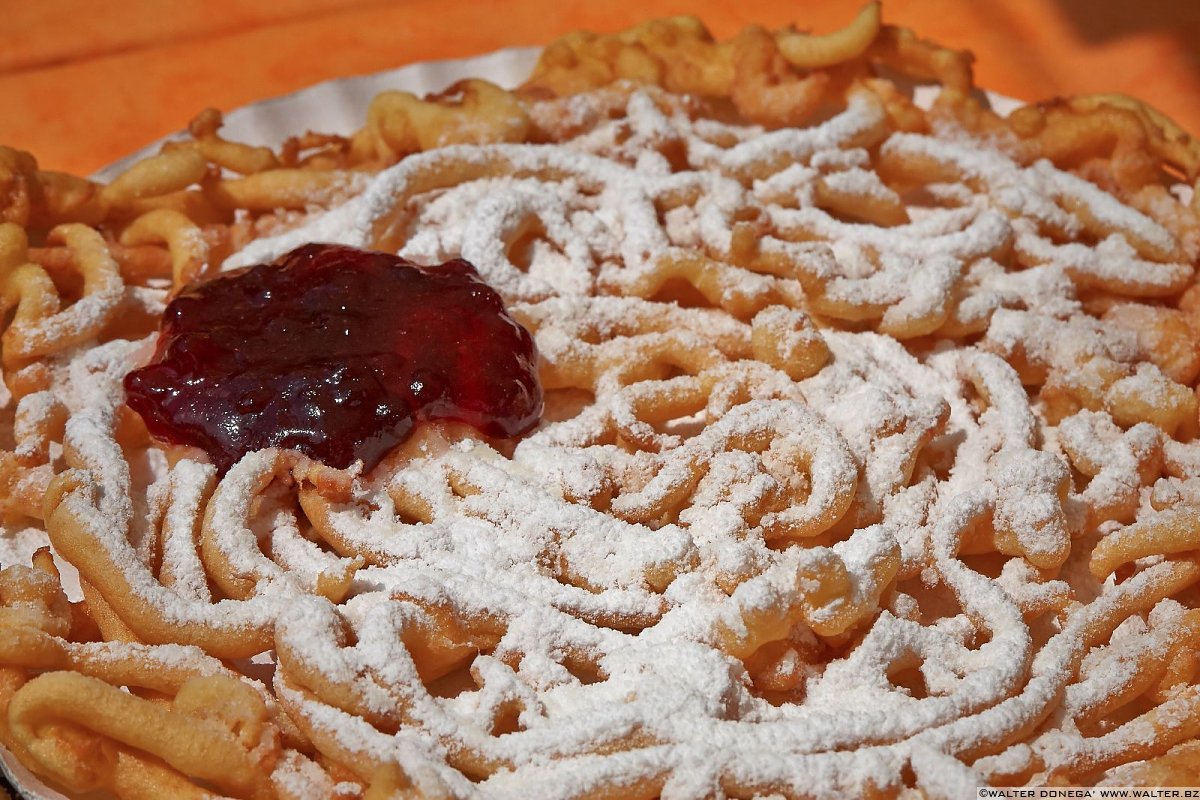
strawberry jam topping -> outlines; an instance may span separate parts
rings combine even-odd
[[[417,421],[450,420],[468,423],[489,437],[516,437],[536,425],[543,407],[535,347],[531,335],[506,313],[499,295],[483,282],[472,265],[460,258],[428,269],[390,254],[312,243],[268,263],[231,272],[181,292],[165,311],[153,362],[124,378],[128,405],[142,416],[152,434],[168,441],[203,448],[222,472],[248,452],[268,447],[294,448],[331,466],[345,468],[360,458],[369,469],[391,448],[408,437]]]

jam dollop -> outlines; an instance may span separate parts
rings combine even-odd
[[[337,245],[309,243],[269,263],[233,271],[182,291],[166,308],[152,363],[128,374],[124,381],[128,406],[140,414],[153,436],[204,449],[222,473],[247,452],[269,447],[294,448],[333,467],[344,468],[360,458],[368,469],[411,433],[417,421],[450,420],[468,423],[489,437],[516,437],[538,422],[543,404],[533,337],[507,314],[499,295],[483,281],[469,262],[457,259],[435,267],[423,267],[393,255]]]

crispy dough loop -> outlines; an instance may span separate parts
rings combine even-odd
[[[211,107],[202,111],[189,122],[188,129],[193,138],[193,146],[207,161],[228,170],[241,174],[250,174],[280,167],[279,160],[269,148],[260,146],[255,147],[227,140],[219,136],[218,132],[223,123],[223,117],[219,111]]]
[[[868,58],[873,58],[914,77],[935,80],[943,87],[943,92],[965,97],[973,87],[972,65],[974,57],[970,52],[949,49],[918,37],[910,29],[888,25],[883,25],[867,54]]]
[[[818,36],[791,31],[782,31],[775,34],[780,53],[793,65],[802,69],[815,69],[830,66],[856,58],[864,53],[878,35],[881,27],[881,3],[871,2],[863,6],[853,21],[844,28],[833,33]]]
[[[751,26],[730,42],[716,43],[697,18],[684,16],[651,21],[619,33],[600,35],[579,31],[548,45],[521,91],[532,97],[547,92],[562,97],[625,79],[662,86],[670,91],[713,96],[729,96],[741,114],[752,121],[775,125],[793,124],[810,115],[827,96],[830,80],[821,68],[841,66],[867,53],[882,30],[879,3],[867,3],[844,29],[819,36],[789,29],[773,33]]]
[[[34,557],[40,568],[12,566],[0,572],[0,666],[41,673],[21,680],[5,698],[6,720],[0,727],[0,741],[22,756],[30,767],[76,791],[117,788],[123,783],[129,747],[169,762],[157,780],[178,783],[182,791],[196,792],[186,775],[256,797],[258,779],[278,748],[278,733],[269,720],[263,696],[215,660],[185,648],[115,648],[109,643],[78,643],[64,640],[77,635],[74,609],[62,593],[52,560]],[[121,685],[142,687],[174,697],[173,711],[120,690]]]
[[[203,235],[201,228],[180,212],[168,209],[156,209],[138,217],[121,233],[121,244],[129,246],[163,243],[167,245],[171,258],[173,282],[176,291],[204,277],[205,271],[211,266],[210,247]]]
[[[1197,417],[1197,397],[1190,388],[1174,382],[1151,363],[1129,364],[1135,359],[1127,346],[1119,338],[1100,333],[1088,319],[1078,315],[1066,321],[1043,316],[1035,318],[1025,312],[1000,310],[981,344],[983,348],[1002,356],[1016,367],[1024,383],[1041,387],[1039,394],[1045,405],[1045,413],[1052,423],[1057,423],[1083,409],[1108,412],[1119,425],[1131,426],[1143,421],[1156,425],[1169,435],[1194,425]]]
[[[379,93],[372,101],[367,113],[367,125],[352,139],[351,150],[363,158],[385,164],[394,163],[407,154],[453,144],[493,142],[520,142],[525,140],[529,127],[529,121],[523,107],[511,94],[484,80],[472,79],[458,82],[440,93],[421,99],[407,92],[387,91]]]
[[[34,210],[42,201],[40,184],[37,179],[37,163],[32,154],[6,146],[0,148],[0,193],[3,222],[12,223],[22,227],[29,224],[34,214]]]
[[[111,548],[105,544],[108,530],[120,520],[109,520],[100,506],[96,485],[77,469],[71,469],[57,475],[46,490],[46,526],[57,551],[72,563],[82,565],[81,576],[95,587],[123,624],[128,624],[142,641],[157,643],[183,641],[200,647],[212,654],[229,658],[247,658],[269,647],[271,613],[276,601],[267,597],[242,602],[192,603],[180,607],[178,594],[160,583],[140,564],[131,576],[117,565],[118,561],[137,557],[126,541]],[[183,610],[183,617],[171,617],[168,609]]]
[[[114,746],[126,746],[158,757],[183,774],[192,776],[233,792],[251,794],[263,769],[261,762],[276,756],[270,740],[273,729],[266,723],[266,713],[257,694],[237,680],[218,677],[193,679],[182,686],[170,709],[133,696],[99,680],[70,672],[45,673],[21,687],[9,702],[10,727],[15,741],[37,759],[37,764],[73,790],[86,792],[114,785],[120,765]],[[99,747],[89,757],[77,758],[70,742],[83,730],[94,732],[113,744]]]
[[[762,310],[753,318],[751,338],[754,354],[759,360],[785,372],[793,380],[802,380],[816,373],[823,367],[830,357],[829,348],[809,317],[802,311],[782,306],[773,306]]]
[[[38,569],[13,565],[0,571],[0,625],[7,630],[30,628],[52,636],[64,637],[69,634],[71,627],[71,610],[55,576]]]
[[[309,170],[293,168],[279,168],[251,174],[238,178],[218,180],[205,186],[204,193],[217,207],[231,211],[241,209],[257,212],[264,212],[279,209],[303,210],[313,206],[326,206],[351,192],[357,183],[354,173],[342,170]]]
[[[612,502],[613,514],[630,521],[643,522],[675,516],[709,469],[714,455],[732,450],[761,453],[764,465],[772,465],[781,475],[791,470],[812,474],[813,483],[807,498],[781,497],[778,508],[760,519],[767,539],[813,537],[834,525],[851,506],[857,481],[857,466],[839,435],[813,414],[794,403],[775,401],[737,406],[697,438],[664,453],[654,471],[656,476],[637,491],[620,493]],[[774,410],[782,419],[768,422]],[[814,462],[822,465],[819,471],[813,469]]]
[[[996,489],[996,501],[993,525],[996,548],[999,552],[1022,556],[1037,568],[1047,569],[1061,567],[1071,552],[1071,527],[1064,509],[1070,475],[1062,460],[1037,448],[1036,420],[1016,371],[1000,359],[989,354],[978,353],[965,364],[965,372],[989,409],[980,418],[985,426],[995,425],[1001,444],[996,453],[988,459],[986,475]]]
[[[728,88],[729,96],[739,113],[749,120],[770,126],[797,125],[812,114],[826,98],[831,82],[827,74],[816,72],[805,75],[797,75],[783,52],[779,41],[764,29],[750,25],[732,43],[733,82]]]
[[[208,164],[200,153],[190,149],[177,148],[167,150],[136,163],[100,190],[101,201],[110,208],[119,209],[131,205],[134,201],[147,198],[159,197],[183,190],[201,181],[208,169]]]
[[[1162,472],[1164,443],[1161,431],[1146,423],[1139,423],[1123,433],[1105,413],[1081,411],[1075,415],[1063,421],[1059,428],[1063,448],[1075,469],[1091,479],[1088,485],[1079,495],[1088,508],[1088,524],[1092,526],[1111,519],[1126,523],[1132,522],[1137,513],[1141,489],[1151,484]]]
[[[655,297],[672,281],[684,281],[704,296],[709,302],[726,310],[739,319],[748,319],[769,305],[775,304],[781,299],[768,279],[747,280],[744,273],[728,264],[696,253],[670,252],[661,256],[645,269],[634,271],[620,284],[620,292],[625,295],[649,299]]]
[[[1188,553],[1200,549],[1200,506],[1187,504],[1150,514],[1102,539],[1093,551],[1090,560],[1090,569],[1097,578],[1106,576],[1122,565],[1151,554],[1167,554]]]
[[[1122,94],[1097,94],[1074,97],[1043,107],[1045,116],[1044,128],[1035,140],[1045,155],[1055,161],[1080,157],[1074,153],[1092,154],[1097,147],[1106,152],[1117,167],[1116,178],[1122,189],[1131,190],[1159,178],[1157,171],[1145,172],[1146,166],[1154,171],[1158,164],[1165,164],[1177,170],[1191,181],[1200,176],[1200,144],[1165,115],[1145,103]],[[1140,161],[1138,153],[1146,153],[1152,160],[1140,171],[1122,172]],[[1081,132],[1085,140],[1082,144],[1071,137]]]
[[[64,310],[58,289],[41,267],[27,262],[9,271],[4,282],[2,302],[5,309],[16,307],[12,320],[3,335],[3,361],[10,384],[19,371],[42,357],[46,357],[96,338],[117,314],[124,296],[124,285],[118,267],[102,237],[94,230],[77,222],[55,227],[49,234],[50,241],[62,241],[71,252],[74,264],[82,278],[82,297]],[[14,246],[13,253],[21,248]]]
[[[0,220],[42,230],[64,223],[77,222],[89,225],[97,225],[104,219],[107,209],[100,195],[100,185],[86,178],[58,172],[40,170],[35,159],[30,154],[12,148],[0,146]]]
[[[304,470],[304,458],[294,451],[268,449],[244,457],[217,486],[205,509],[199,541],[200,552],[208,577],[227,597],[248,601],[257,594],[257,584],[271,582],[290,582],[282,567],[259,551],[255,535],[250,528],[256,507],[268,505],[269,499],[263,496],[275,481],[290,481],[294,469]],[[321,552],[317,567],[304,570],[292,569],[297,581],[309,581],[308,591],[336,601],[343,599],[357,568],[363,562],[359,559],[341,559]],[[286,537],[295,523],[287,509],[279,508],[272,522],[279,536]]]

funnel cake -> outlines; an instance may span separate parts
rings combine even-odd
[[[1200,145],[1150,108],[1113,95],[1059,100],[997,115],[973,92],[969,57],[883,24],[873,3],[846,30],[823,36],[754,28],[718,43],[692,18],[665,19],[612,35],[573,34],[547,47],[528,82],[512,92],[471,80],[429,97],[382,93],[353,137],[302,134],[275,153],[222,139],[218,114],[198,116],[188,141],[173,144],[105,186],[38,170],[29,155],[5,150],[0,262],[6,308],[0,557],[0,740],[29,770],[68,795],[100,791],[120,797],[957,797],[980,786],[1200,785],[1200,454],[1198,410]],[[373,466],[338,469],[291,450],[251,450],[221,473],[201,452],[157,442],[125,401],[124,377],[148,362],[167,299],[220,271],[269,262],[311,241],[386,251],[421,265],[466,259],[535,340],[546,407],[535,429],[495,440],[460,422],[425,422]],[[927,108],[911,101],[909,81],[937,86]],[[68,568],[79,571],[80,598],[63,593]]]

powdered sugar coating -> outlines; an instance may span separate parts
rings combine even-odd
[[[428,440],[370,475],[349,474],[333,492],[286,453],[250,454],[206,495],[207,468],[182,460],[152,489],[136,486],[113,438],[114,388],[135,347],[97,348],[67,369],[95,402],[71,401],[65,446],[99,486],[92,504],[73,494],[80,513],[132,530],[133,496],[157,494],[169,580],[153,574],[133,542],[107,541],[108,557],[144,603],[168,620],[236,636],[238,655],[276,651],[275,696],[323,754],[359,765],[395,764],[421,792],[484,797],[574,797],[607,791],[686,797],[779,792],[830,797],[903,789],[909,772],[925,791],[951,793],[1009,770],[1073,776],[1102,761],[1117,739],[1083,737],[1075,724],[1128,682],[1121,653],[1162,647],[1182,616],[1162,603],[1196,568],[1187,558],[1148,565],[1128,580],[1078,579],[1076,540],[1097,534],[1097,521],[1146,519],[1151,483],[1195,480],[1192,448],[1118,398],[1174,391],[1136,344],[1084,313],[1078,291],[1100,284],[1156,295],[1191,278],[1190,253],[1159,223],[1046,161],[1025,166],[981,141],[886,131],[883,110],[870,93],[855,94],[846,110],[815,128],[769,132],[727,125],[725,142],[664,95],[632,92],[624,114],[560,145],[454,146],[412,156],[374,178],[361,195],[299,229],[252,244],[224,266],[257,262],[309,240],[392,247],[416,261],[468,257],[535,334],[552,403],[544,424],[506,456],[482,441]],[[892,226],[850,219],[825,206],[819,185],[875,203],[900,203],[913,176],[897,170],[921,157],[946,170],[930,193],[944,198]],[[804,368],[784,369],[755,351],[755,326],[772,336]],[[1028,389],[1057,381],[1072,400],[1052,413]],[[1094,248],[1055,242],[1056,236],[1095,228],[1111,232]],[[427,673],[431,650],[447,659],[457,690]],[[189,550],[186,516],[204,498],[204,530]],[[304,785],[307,766],[280,767],[276,781]],[[1145,613],[1148,628],[1107,639],[1113,629]],[[1093,362],[1106,370],[1096,389],[1078,370]],[[995,577],[968,556],[999,553]],[[1181,695],[1165,713],[1189,713],[1194,697]],[[217,565],[217,603],[201,574]],[[302,514],[285,502],[296,480]],[[1164,470],[1165,441],[1180,449]],[[109,363],[94,376],[83,360]]]

